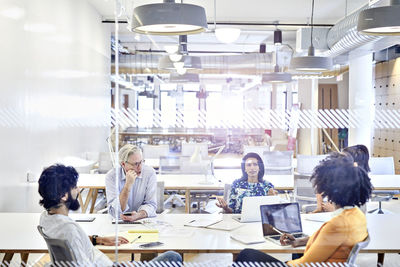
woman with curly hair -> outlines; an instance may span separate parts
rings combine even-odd
[[[280,241],[282,245],[290,245],[294,247],[306,245],[304,254],[301,258],[287,262],[287,264],[295,266],[307,263],[320,262],[345,262],[355,244],[362,241],[368,236],[366,215],[358,208],[367,202],[371,195],[372,187],[368,174],[365,169],[359,166],[348,153],[333,153],[316,167],[311,177],[312,182],[316,192],[327,198],[335,207],[334,217],[320,227],[312,236],[300,239],[295,238],[292,234],[282,234]],[[236,261],[241,262],[281,262],[269,255],[256,250],[249,249],[245,249],[238,256]]]

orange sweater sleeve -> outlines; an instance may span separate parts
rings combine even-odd
[[[307,244],[304,256],[298,259],[287,262],[287,264],[295,266],[306,263],[315,262],[323,262],[330,258],[330,257],[340,246],[345,240],[347,235],[347,231],[343,221],[334,219],[334,220],[329,221],[323,225],[321,227],[318,231],[311,236]]]

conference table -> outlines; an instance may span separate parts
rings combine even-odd
[[[289,246],[281,246],[267,240],[262,243],[247,245],[235,240],[230,236],[244,235],[262,238],[262,229],[261,222],[245,223],[240,224],[234,221],[231,214],[161,214],[154,218],[143,219],[143,224],[118,224],[119,235],[127,234],[127,230],[156,229],[160,232],[158,238],[164,245],[145,249],[139,247],[140,243],[125,244],[118,247],[118,253],[158,253],[172,250],[182,253],[238,253],[245,248],[253,248],[268,253],[302,253],[306,247],[293,248]],[[0,219],[2,223],[0,230],[0,253],[5,253],[4,260],[10,260],[15,253],[21,253],[23,261],[27,261],[29,253],[47,253],[46,245],[36,228],[39,222],[40,213],[0,213]],[[400,218],[400,214],[367,214],[368,229],[371,241],[367,247],[362,249],[361,253],[377,253],[382,262],[385,253],[400,253],[400,244],[396,235]],[[89,214],[96,219],[92,222],[80,222],[81,227],[89,235],[114,236],[117,227],[111,223],[111,216],[107,214]],[[308,214],[302,215],[303,232],[311,236],[330,216],[326,214]],[[240,226],[231,231],[183,226],[194,220],[206,220],[222,220],[225,224],[235,223]],[[115,246],[97,246],[100,250],[106,253],[115,253]],[[89,216],[86,214],[69,213],[73,219]]]
[[[189,214],[190,208],[190,204],[191,192],[198,190],[205,191],[211,191],[216,193],[224,190],[224,185],[232,183],[236,176],[217,174],[214,176],[210,175],[184,174],[164,174],[162,175],[157,175],[157,181],[163,181],[165,190],[179,191],[180,190],[185,191],[185,212]],[[93,213],[95,201],[97,198],[98,190],[105,190],[105,174],[79,174],[78,187],[82,189],[90,189],[84,202],[83,201],[81,195],[79,195],[79,200],[82,208],[82,212],[85,213],[91,201],[90,213]],[[268,177],[268,181],[272,182],[277,190],[293,190],[293,175],[272,175]]]
[[[240,170],[220,169],[222,170],[216,170],[215,176],[208,175],[186,174],[179,174],[157,175],[157,181],[163,181],[165,190],[180,190],[185,191],[185,196],[187,200],[185,204],[185,210],[188,214],[190,210],[190,204],[191,192],[198,190],[213,191],[217,192],[224,190],[224,185],[232,183],[234,179],[240,178]],[[84,203],[80,195],[79,198],[83,213],[85,213],[90,202],[93,204],[91,204],[90,213],[93,213],[95,201],[97,198],[98,190],[105,190],[105,174],[80,174],[77,187],[90,189]],[[370,175],[371,181],[375,190],[400,190],[400,175]],[[264,178],[274,185],[276,190],[294,190],[294,175],[268,175]]]

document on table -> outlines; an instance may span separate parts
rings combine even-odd
[[[303,217],[306,220],[320,222],[326,222],[330,220],[333,216],[333,212],[322,212],[320,213],[304,214]]]
[[[211,229],[219,230],[230,231],[234,230],[242,226],[243,226],[243,224],[233,220],[228,220],[230,221],[225,220],[214,224],[206,227],[206,228]]]
[[[184,224],[184,226],[196,227],[205,228],[218,223],[222,221],[222,219],[209,219],[204,218],[200,219],[192,220]]]
[[[158,231],[152,231],[154,232],[148,231],[144,231],[140,232],[140,229],[134,229],[136,230],[123,231],[125,232],[120,232],[119,235],[126,238],[131,243],[144,243],[155,242],[159,241],[159,235]],[[151,229],[143,229],[146,230],[153,230]]]
[[[239,233],[233,234],[233,233],[230,235],[231,239],[235,240],[247,245],[261,243],[265,242],[265,238],[263,236],[259,236],[249,235],[244,233],[238,234]]]

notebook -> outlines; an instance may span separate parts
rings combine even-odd
[[[283,203],[288,202],[287,200],[282,198],[278,196],[255,196],[253,197],[245,197],[243,198],[242,209],[241,215],[237,216],[237,215],[232,216],[233,219],[238,221],[242,223],[247,222],[254,222],[261,221],[260,209],[258,208],[262,205],[269,204]]]
[[[235,240],[247,245],[261,243],[265,242],[265,238],[261,236],[255,236],[242,233],[240,234],[233,234],[233,233],[230,235],[231,239]]]
[[[261,215],[262,223],[263,234],[265,238],[270,240],[275,243],[280,244],[280,235],[274,228],[278,229],[280,232],[292,234],[295,238],[302,238],[308,236],[303,233],[300,214],[299,203],[282,203],[276,204],[264,205],[260,206],[260,211]]]
[[[119,235],[125,237],[131,243],[146,243],[155,242],[159,241],[159,234],[157,229],[141,229],[143,230],[137,229],[133,229],[135,230],[123,231],[125,232],[120,232]],[[154,230],[152,231],[147,231],[149,230]]]
[[[192,220],[184,224],[184,226],[196,227],[205,228],[209,227],[210,226],[218,223],[222,221],[222,219],[217,219],[201,218],[203,219],[198,219]]]

